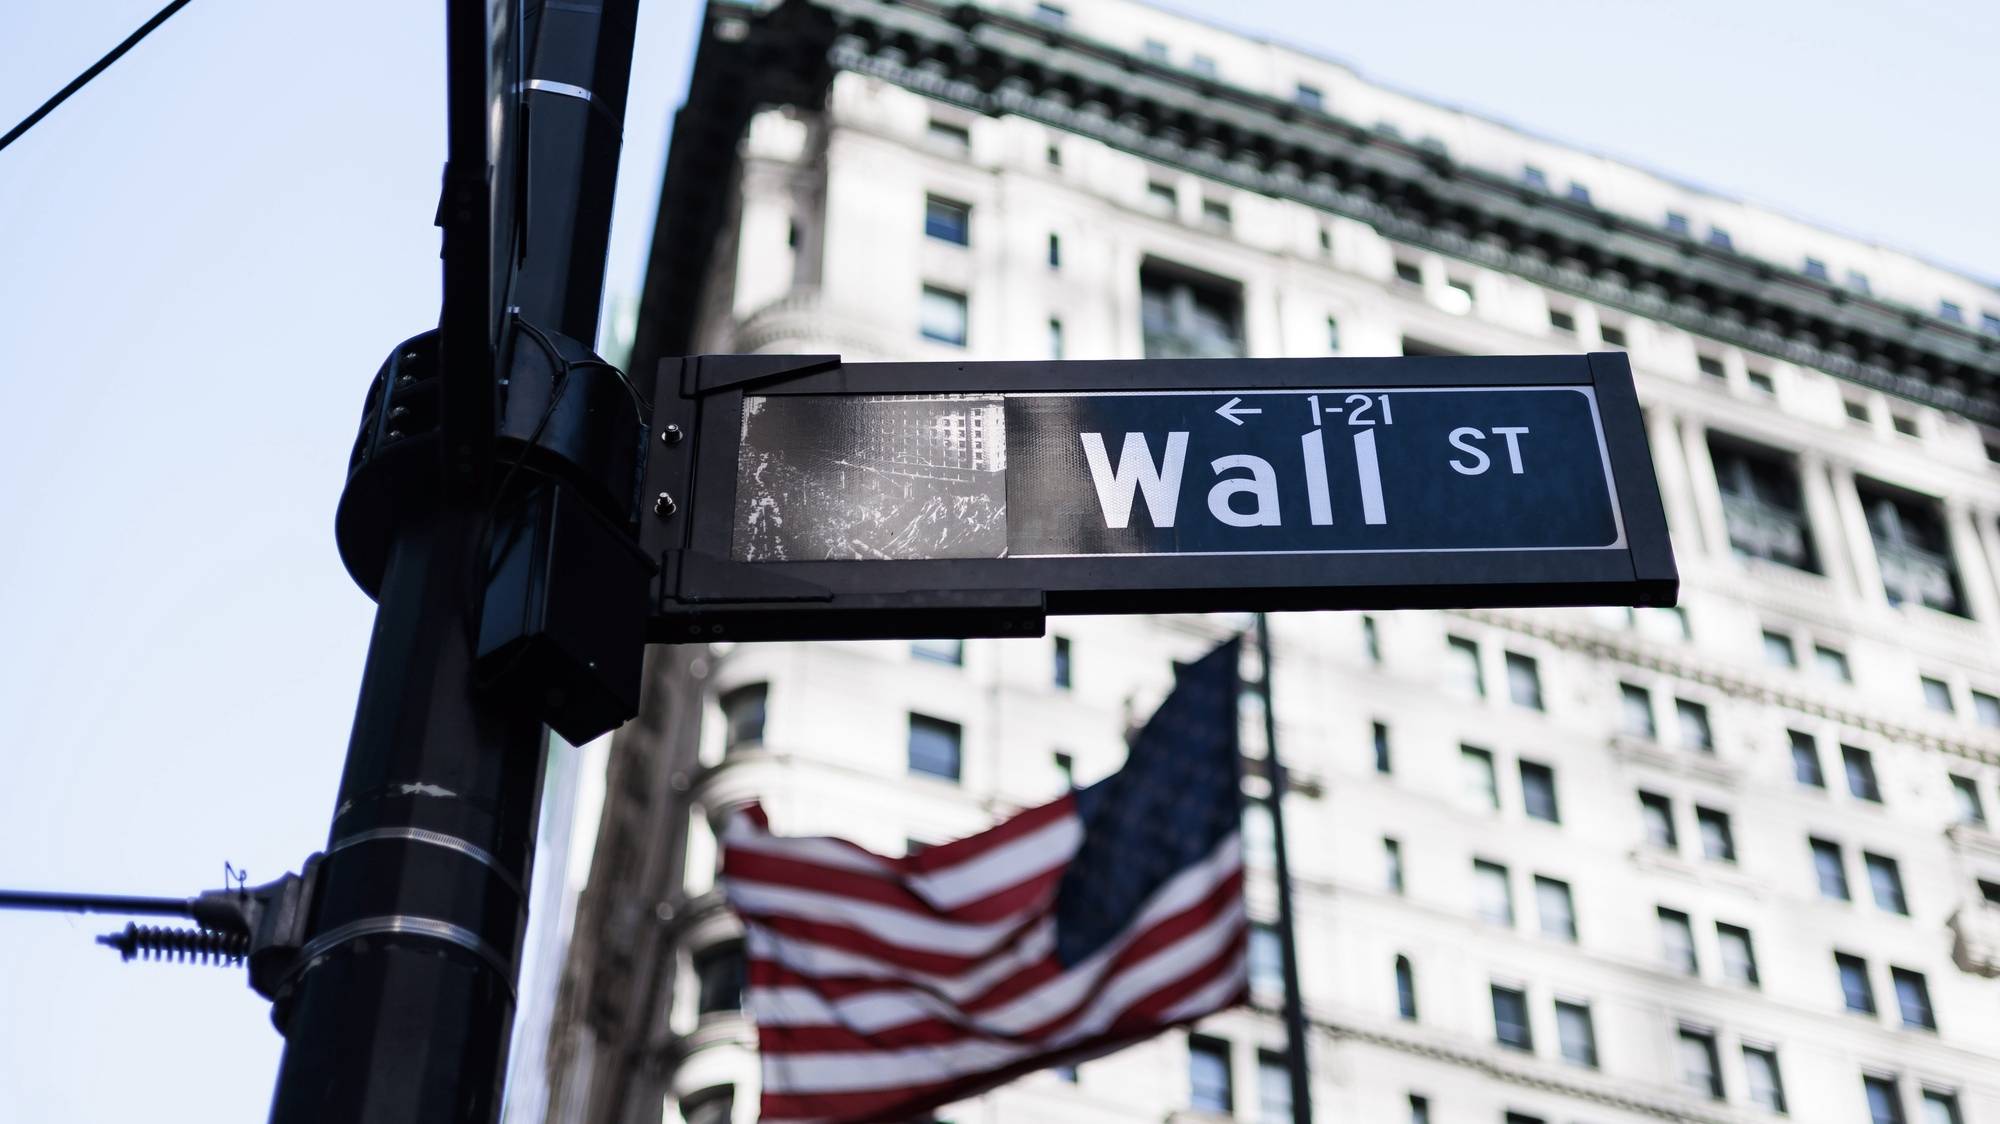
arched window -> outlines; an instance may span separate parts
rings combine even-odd
[[[681,1114],[686,1124],[729,1124],[733,1113],[734,1086],[717,1086],[702,1090],[684,1099],[681,1103]]]
[[[697,985],[697,1014],[740,1010],[744,978],[743,948],[740,942],[730,941],[694,953],[693,967]]]
[[[724,694],[719,700],[725,721],[725,751],[760,745],[764,736],[768,691],[768,684],[754,683],[738,687]]]
[[[1408,957],[1400,955],[1396,958],[1394,968],[1399,1018],[1414,1022],[1418,1017],[1412,965]]]

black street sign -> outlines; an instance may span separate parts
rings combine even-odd
[[[895,364],[841,364],[835,357],[709,356],[665,362],[657,385],[656,420],[663,437],[648,474],[659,501],[646,543],[663,560],[655,640],[1038,633],[1043,613],[1431,607],[1542,604],[1672,604],[1678,584],[1629,369],[1623,354],[1542,357]]]

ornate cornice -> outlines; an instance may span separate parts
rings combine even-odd
[[[1197,174],[1365,222],[1389,237],[1975,419],[2000,425],[2000,341],[1761,261],[1694,241],[1455,162],[1443,149],[1384,136],[1346,120],[1139,58],[1069,31],[978,6],[922,0],[787,0],[765,11],[724,2],[712,4],[684,119],[702,103],[817,104],[827,77],[838,69],[862,73],[982,113],[1028,117]],[[674,315],[663,299],[692,283],[662,271],[656,259],[646,302],[679,323],[653,341],[682,344],[691,311]],[[822,60],[814,67],[707,68],[714,81],[738,86],[703,90],[702,58],[710,55]],[[707,231],[667,209],[675,190],[672,158],[660,221],[697,240]],[[734,145],[741,123],[708,130],[708,143]],[[682,154],[682,127],[677,123],[674,155],[684,167],[702,162]]]

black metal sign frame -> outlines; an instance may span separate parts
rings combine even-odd
[[[1623,353],[1556,356],[895,363],[842,363],[838,356],[698,356],[661,362],[654,395],[655,444],[649,459],[645,491],[657,498],[642,543],[662,564],[649,636],[653,641],[748,640],[1039,635],[1047,614],[1430,608],[1547,605],[1672,605],[1678,579],[1629,364]],[[1309,391],[1557,388],[1587,389],[1620,534],[1615,544],[1590,548],[1166,554],[791,561],[737,561],[739,456],[747,397],[774,401],[788,396],[981,395],[1195,392],[1222,395]]]

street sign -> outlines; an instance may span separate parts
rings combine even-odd
[[[835,357],[708,356],[666,361],[658,377],[649,492],[661,497],[645,543],[662,561],[655,640],[1039,633],[1043,614],[1573,604],[1672,604],[1678,583],[1630,374],[1622,353],[1587,356],[1001,363],[843,364]]]

